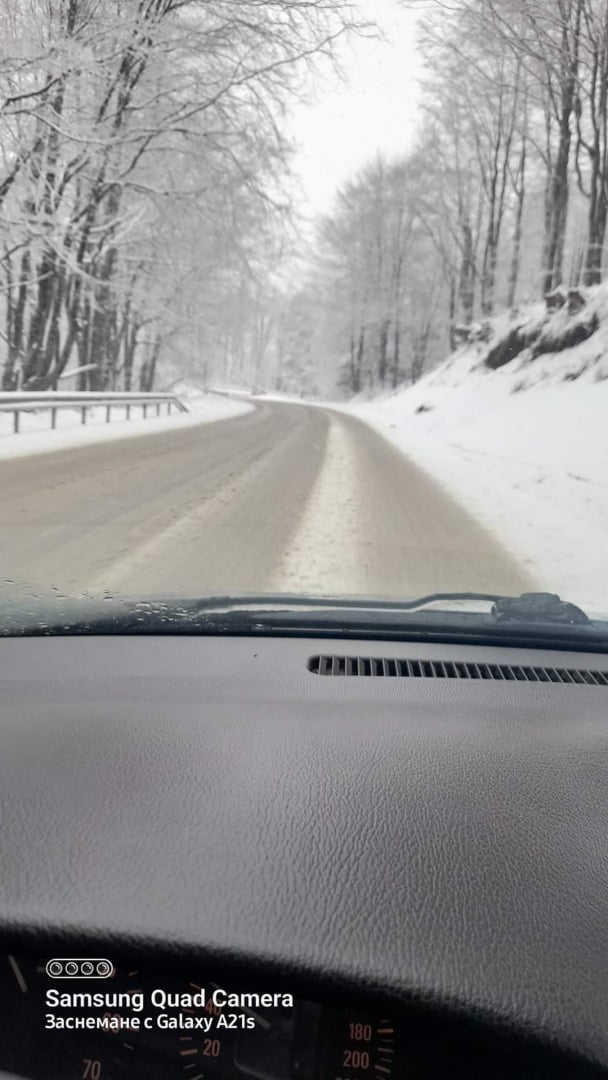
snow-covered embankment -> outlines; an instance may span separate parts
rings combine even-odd
[[[495,320],[482,339],[460,348],[448,361],[411,388],[378,402],[352,405],[348,410],[365,419],[437,479],[510,549],[544,588],[555,591],[597,613],[608,613],[608,287],[587,292],[584,307],[576,297],[550,315],[542,304]]]

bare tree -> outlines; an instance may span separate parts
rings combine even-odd
[[[10,47],[0,67],[0,200],[3,209],[1,266],[7,347],[2,385],[52,386],[76,355],[84,386],[115,386],[120,378],[131,381],[139,356],[149,384],[171,342],[183,342],[189,322],[195,340],[201,339],[194,321],[182,312],[188,301],[164,277],[177,272],[180,282],[200,280],[201,252],[214,255],[215,283],[208,273],[205,290],[216,290],[215,316],[224,308],[228,277],[235,283],[249,265],[253,236],[265,236],[272,220],[278,232],[288,204],[279,194],[290,156],[277,119],[288,95],[300,92],[317,57],[330,56],[336,39],[349,24],[347,0],[328,5],[322,0],[267,0],[262,20],[255,0],[59,0],[31,0],[0,16]],[[153,232],[163,232],[163,248],[150,240]],[[151,293],[155,297],[156,313],[148,314]],[[153,348],[148,344],[152,325],[156,326]]]

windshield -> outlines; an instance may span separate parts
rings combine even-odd
[[[65,597],[245,601],[356,598],[365,607],[441,594],[433,610],[464,611],[462,593],[510,598],[529,593],[554,593],[592,618],[608,618],[608,284],[605,280],[608,209],[608,3],[599,0],[264,0],[15,0],[0,9],[0,576],[6,596],[44,599],[41,633]],[[553,618],[558,607],[545,603],[533,616]]]

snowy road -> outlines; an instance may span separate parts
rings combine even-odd
[[[474,589],[515,593],[534,586],[505,550],[428,476],[359,420],[322,409],[279,403],[260,403],[253,412],[217,423],[1,462],[2,510],[0,532],[2,576],[69,591],[121,591],[136,594],[215,594],[276,591],[410,596],[440,589]]]

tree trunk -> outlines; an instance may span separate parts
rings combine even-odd
[[[465,325],[470,326],[474,320],[475,288],[475,262],[472,229],[468,222],[462,224],[463,238],[463,249],[460,279],[460,302]]]
[[[354,393],[356,366],[356,355],[354,334],[351,332],[349,340],[349,389],[351,393]]]
[[[160,353],[161,345],[160,338],[153,345],[150,355],[144,362],[140,370],[139,390],[143,393],[153,392],[156,373],[157,364]]]
[[[583,0],[572,0],[574,14],[571,24],[565,18],[562,33],[562,65],[558,122],[559,134],[558,152],[552,174],[549,179],[549,218],[545,249],[545,264],[543,270],[543,284],[544,296],[562,284],[564,252],[569,206],[569,172],[572,138],[571,122],[575,106],[579,72],[580,31]]]
[[[481,310],[484,318],[490,318],[494,311],[495,282],[496,278],[497,254],[497,242],[496,237],[493,231],[488,233],[484,255],[481,295]]]
[[[457,290],[455,273],[450,273],[449,294],[449,343],[450,351],[453,352],[457,349],[456,324],[456,312]]]
[[[390,327],[390,320],[385,319],[381,322],[379,348],[378,379],[381,387],[384,387],[386,380],[388,368],[388,346]]]
[[[547,259],[544,274],[543,288],[545,294],[552,291],[563,283],[563,262],[569,203],[569,180],[568,175],[572,138],[570,125],[571,105],[567,117],[560,125],[560,144],[555,169],[550,186],[550,228],[547,246]]]
[[[360,394],[362,387],[362,373],[365,350],[365,327],[360,329],[357,347],[356,360],[353,382],[353,394]]]
[[[586,250],[583,279],[586,286],[592,286],[600,284],[602,280],[603,256],[608,216],[608,208],[606,203],[605,182],[602,182],[598,193],[590,212],[588,241]]]
[[[30,252],[26,248],[21,261],[21,270],[17,298],[12,319],[12,339],[9,343],[9,356],[11,360],[11,385],[6,387],[3,383],[3,388],[9,390],[17,389],[19,381],[23,382],[23,374],[25,366],[25,321],[29,287],[28,283],[31,273],[31,259]],[[16,378],[15,372],[18,367],[21,371],[21,380]]]
[[[19,373],[23,369],[24,353],[24,330],[25,314],[28,292],[28,281],[31,270],[30,252],[26,249],[22,256],[16,295],[16,299],[13,303],[13,291],[15,286],[9,271],[9,289],[6,300],[7,352],[7,358],[3,373],[2,384],[2,390],[11,391],[17,390],[20,382]]]
[[[133,370],[137,343],[138,327],[135,325],[128,328],[125,335],[123,368],[124,372],[124,388],[125,392],[130,392],[132,388]]]
[[[399,384],[400,372],[400,365],[401,361],[400,354],[400,350],[401,332],[399,322],[396,322],[394,332],[394,346],[392,372],[392,385],[393,389],[397,388]]]
[[[519,279],[521,260],[521,253],[523,234],[523,218],[526,194],[526,184],[527,144],[524,136],[521,152],[515,189],[517,200],[511,264],[509,274],[507,304],[510,310],[514,309]]]
[[[88,369],[91,362],[91,333],[92,315],[90,298],[85,294],[83,301],[78,327],[78,351],[79,367],[83,369]],[[90,377],[91,373],[89,370],[83,370],[79,373],[78,380],[78,389],[84,392],[90,390]]]

